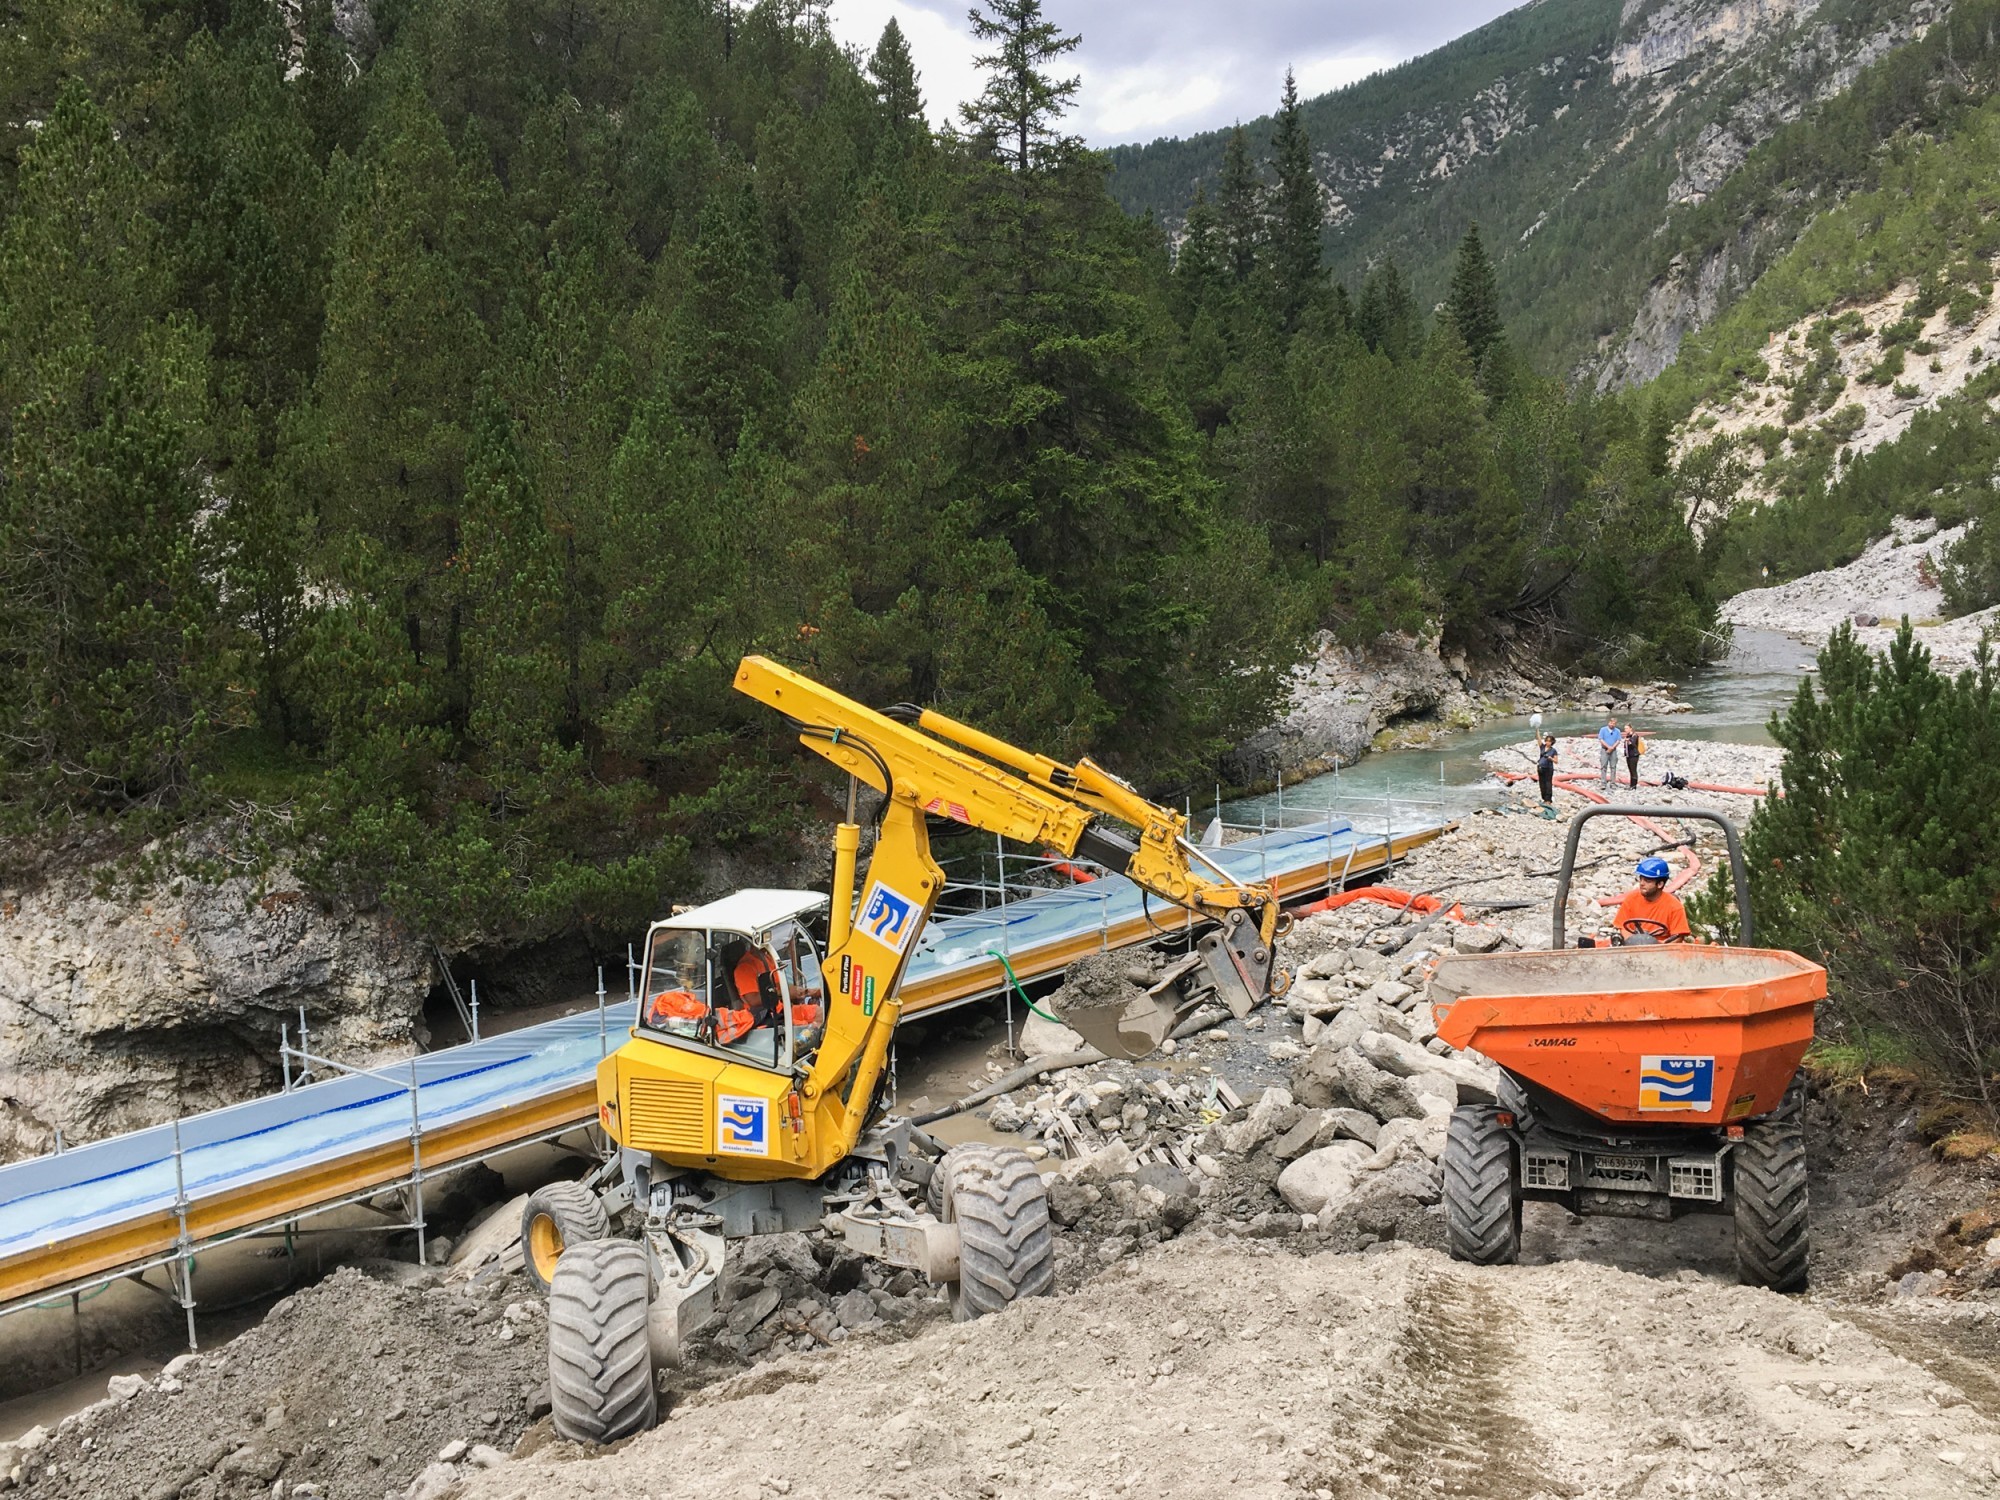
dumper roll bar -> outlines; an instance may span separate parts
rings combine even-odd
[[[1574,815],[1566,840],[1554,898],[1552,948],[1565,948],[1565,911],[1574,862],[1583,826],[1590,819],[1603,816],[1688,819],[1712,822],[1722,828],[1727,845],[1740,926],[1741,946],[1755,947],[1755,937],[1749,897],[1746,863],[1736,825],[1722,813],[1710,809],[1669,805],[1604,805],[1584,807]]]

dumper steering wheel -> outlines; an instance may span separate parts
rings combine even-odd
[[[1626,944],[1663,944],[1688,940],[1687,938],[1674,936],[1667,924],[1652,918],[1634,917],[1628,918],[1619,940]]]

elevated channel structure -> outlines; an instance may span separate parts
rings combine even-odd
[[[194,1257],[232,1238],[286,1226],[326,1211],[395,1194],[423,1251],[425,1180],[539,1141],[551,1141],[595,1124],[595,1068],[634,1023],[634,999],[607,1002],[600,978],[597,1008],[368,1069],[313,1055],[307,1034],[280,1040],[288,1086],[279,1093],[0,1168],[0,1315],[159,1270],[187,1315],[190,1343],[195,1339]],[[1109,876],[1054,890],[998,886],[999,901],[982,909],[933,919],[902,984],[906,1019],[1003,995],[1011,985],[1049,978],[1088,953],[1144,943],[1188,926],[1183,911],[1162,907],[1127,879]],[[1307,826],[1263,831],[1207,852],[1239,880],[1270,880],[1289,904],[1369,880],[1447,825],[1387,804],[1366,830],[1330,813]]]

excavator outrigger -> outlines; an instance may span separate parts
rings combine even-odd
[[[1288,982],[1273,960],[1284,918],[1269,886],[1236,882],[1190,843],[1183,815],[1153,804],[1087,758],[1071,765],[1023,751],[933,711],[904,707],[878,713],[761,656],[740,663],[734,686],[789,718],[801,743],[851,776],[848,818],[836,827],[831,898],[812,891],[744,891],[654,924],[648,935],[636,1026],[598,1071],[599,1122],[615,1151],[598,1173],[533,1194],[522,1216],[528,1274],[549,1291],[551,1398],[557,1429],[576,1440],[609,1442],[655,1419],[654,1363],[677,1363],[683,1340],[711,1318],[727,1238],[826,1227],[853,1249],[951,1287],[954,1316],[970,1319],[1053,1286],[1053,1250],[1042,1181],[1024,1151],[983,1145],[947,1149],[880,1105],[904,969],[945,883],[930,848],[926,819],[938,817],[1098,864],[1215,924],[1186,964],[1239,1014]],[[1171,996],[1104,1017],[1066,1017],[1107,1053],[1139,1057],[1159,1044],[1178,1010]],[[860,880],[853,782],[882,793],[873,853]],[[829,938],[822,958],[808,924],[825,908]]]

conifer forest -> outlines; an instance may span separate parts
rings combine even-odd
[[[212,813],[302,852],[316,887],[386,908],[438,941],[626,922],[649,911],[697,846],[753,848],[815,814],[817,790],[779,729],[729,691],[738,657],[761,650],[868,702],[919,701],[1056,756],[1093,755],[1157,794],[1210,785],[1223,752],[1275,716],[1287,676],[1322,630],[1358,645],[1389,631],[1437,635],[1449,650],[1634,674],[1683,672],[1713,652],[1715,608],[1661,415],[1640,394],[1591,394],[1517,352],[1477,225],[1459,239],[1447,297],[1423,307],[1391,258],[1344,285],[1325,271],[1312,144],[1288,79],[1266,151],[1234,134],[1220,175],[1172,235],[1111,196],[1110,159],[1066,133],[1074,42],[1031,0],[991,0],[973,14],[985,89],[941,128],[895,24],[866,56],[842,48],[804,0],[382,0],[365,27],[342,29],[329,2],[22,3],[0,52],[0,809],[12,849],[52,837],[142,843]]]

